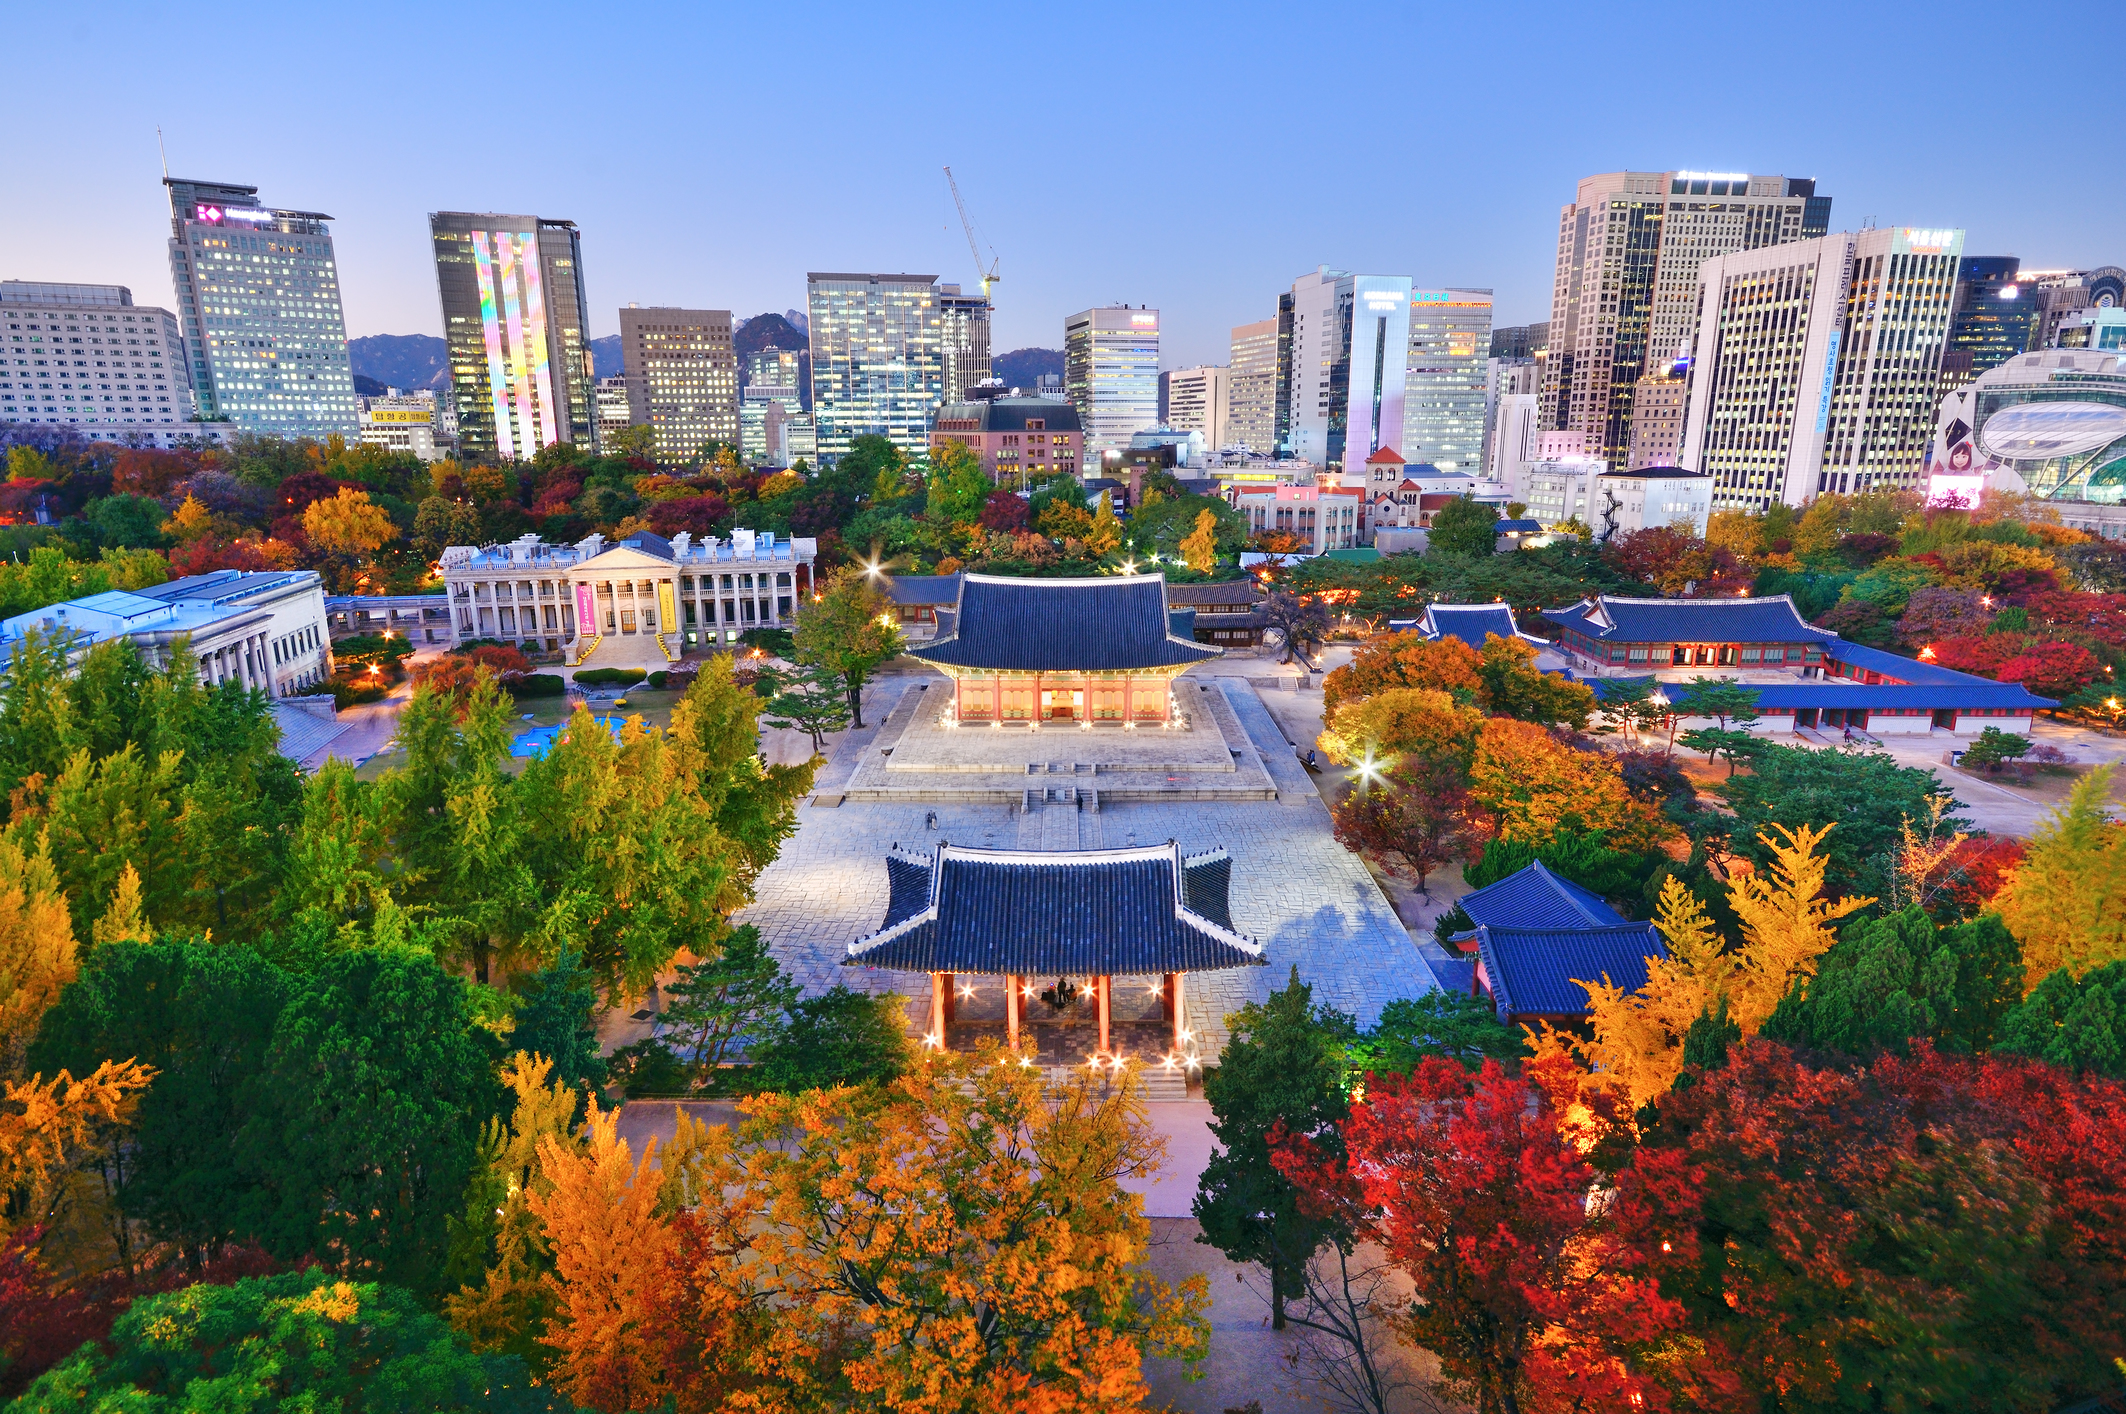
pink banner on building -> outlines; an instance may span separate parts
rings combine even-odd
[[[596,636],[600,631],[596,611],[595,591],[589,584],[579,584],[575,587],[577,636]]]

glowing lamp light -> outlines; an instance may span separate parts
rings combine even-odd
[[[1935,661],[1937,656],[1931,644],[1923,647],[1918,657],[1922,661]]]

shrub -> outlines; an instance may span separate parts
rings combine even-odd
[[[506,685],[513,696],[519,699],[550,698],[564,696],[567,681],[558,675],[539,674],[524,677]]]
[[[633,668],[595,668],[577,672],[574,677],[577,684],[585,686],[631,686],[644,682],[648,675],[645,669]]]

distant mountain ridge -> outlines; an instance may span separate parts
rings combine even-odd
[[[372,335],[348,340],[351,373],[372,381],[380,385],[410,390],[445,388],[448,382],[447,349],[444,338],[427,335]]]
[[[1038,348],[1023,348],[992,356],[992,376],[1007,385],[1031,390],[1037,386],[1039,377],[1045,373],[1061,378],[1064,370],[1064,355],[1061,350]]]

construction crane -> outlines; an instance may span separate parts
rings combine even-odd
[[[944,169],[970,248],[984,297],[988,296],[992,285],[1000,281],[997,271],[998,260],[992,245],[990,266],[986,273],[982,273],[982,261],[974,227],[968,214],[949,165]]]

